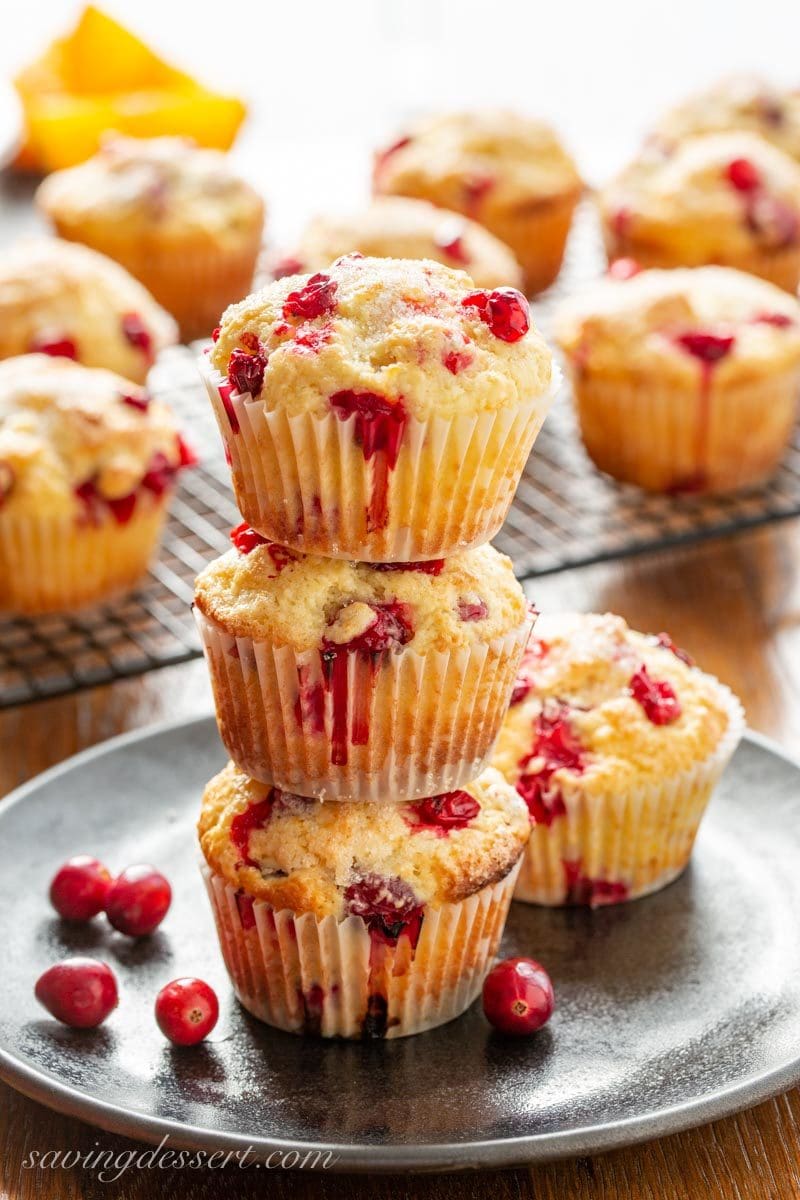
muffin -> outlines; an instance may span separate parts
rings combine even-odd
[[[743,711],[733,694],[713,677],[700,671],[666,634],[651,637],[630,630],[622,618],[608,614],[543,616],[526,654],[492,761],[528,804],[532,827],[514,898],[544,905],[605,905],[640,897],[663,887],[679,875],[688,862],[699,825],[713,790],[743,733]]]
[[[317,216],[306,228],[293,254],[276,262],[273,268],[274,277],[322,270],[339,257],[357,251],[367,256],[434,260],[450,267],[467,270],[477,287],[490,288],[507,285],[519,288],[523,286],[522,271],[511,250],[482,226],[459,213],[448,212],[424,201],[397,197],[378,197],[361,212],[338,216]]]
[[[159,351],[177,340],[177,328],[171,317],[156,303],[143,286],[115,262],[83,246],[53,238],[28,238],[0,251],[0,359],[37,352],[74,359],[90,367],[103,367],[137,383],[143,383]]]
[[[800,381],[800,305],[785,292],[757,278],[727,268],[707,267],[672,271],[648,270],[623,281],[608,277],[562,307],[555,319],[556,336],[568,358],[583,441],[596,466],[614,477],[656,492],[722,492],[753,486],[767,479],[778,465],[794,427]]]
[[[379,566],[296,554],[241,526],[232,533],[235,548],[206,567],[196,581],[195,611],[209,664],[221,736],[232,759],[250,776],[285,789],[330,800],[368,801],[400,796],[409,799],[449,790],[477,776],[498,732],[533,618],[509,560],[489,546],[424,563]]]
[[[760,135],[796,160],[800,160],[800,92],[780,88],[765,80],[753,75],[735,75],[723,79],[704,91],[694,94],[667,112],[652,132],[652,141],[663,147],[670,147],[687,138],[703,134],[746,130]]]
[[[511,112],[490,110],[432,116],[420,122],[375,156],[374,187],[376,194],[396,194],[430,201],[440,207],[459,212],[481,223],[512,250],[523,268],[528,294],[538,292],[549,286],[559,274],[574,209],[583,188],[576,166],[554,132],[546,123]]]
[[[756,134],[739,131],[690,138],[671,149],[649,146],[600,194],[599,203],[609,257],[630,256],[644,267],[670,267],[718,264],[748,271],[795,293],[800,279],[800,164]]]
[[[351,1038],[395,1038],[432,1028],[460,1015],[475,998],[499,944],[529,826],[525,804],[495,770],[488,770],[462,790],[410,803],[328,805],[257,784],[230,763],[206,787],[199,825],[204,871],[224,959],[238,1000],[258,1019],[291,1032]]]
[[[514,289],[476,290],[469,276],[433,262],[361,257],[358,253],[338,260],[323,274],[284,277],[226,311],[209,356],[203,359],[204,375],[232,469],[237,504],[246,522],[270,540],[303,552],[370,561],[411,561],[442,557],[491,539],[502,524],[533,443],[551,403],[555,384],[550,351],[530,322],[526,299]]]
[[[141,387],[111,372],[44,355],[27,355],[0,362],[0,608],[24,614],[70,609],[105,598],[134,584],[145,571],[158,541],[177,470],[194,461],[166,407],[150,399]]]
[[[81,242],[115,259],[146,286],[160,304],[176,317],[184,340],[209,335],[225,306],[247,294],[251,287],[264,221],[264,205],[258,194],[231,170],[227,156],[218,151],[198,148],[191,140],[170,137],[139,139],[114,136],[105,141],[100,151],[82,165],[53,173],[39,186],[37,203],[62,237]]]

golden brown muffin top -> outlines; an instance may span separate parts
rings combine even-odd
[[[800,161],[800,92],[781,88],[758,76],[744,74],[725,77],[705,90],[693,94],[667,112],[654,129],[652,137],[660,144],[667,146],[699,134],[746,130],[759,134],[795,159]]]
[[[529,819],[524,803],[498,772],[490,769],[462,790],[419,801],[390,803],[326,803],[295,796],[253,781],[230,763],[206,786],[198,829],[202,851],[211,868],[249,897],[266,901],[275,909],[333,917],[362,916],[369,923],[384,918],[388,926],[412,920],[421,907],[459,901],[507,875],[519,857],[530,833]]]

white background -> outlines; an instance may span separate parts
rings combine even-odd
[[[180,67],[197,72],[204,81],[241,93],[251,104],[251,117],[235,151],[243,166],[267,194],[278,239],[288,238],[311,211],[357,203],[367,194],[370,150],[408,116],[432,108],[504,103],[546,116],[558,125],[590,182],[599,182],[633,151],[640,135],[664,106],[729,71],[754,70],[786,84],[800,85],[800,0],[669,0],[664,4],[639,0],[288,0],[108,0],[105,6]],[[75,20],[80,6],[71,0],[13,0],[0,0],[5,19],[0,48],[0,75],[6,78]]]

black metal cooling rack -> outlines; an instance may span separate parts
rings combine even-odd
[[[28,619],[0,617],[0,708],[60,694],[194,658],[201,653],[190,610],[194,577],[205,563],[228,548],[228,532],[239,520],[216,428],[195,363],[197,350],[182,347],[166,352],[151,376],[151,389],[171,405],[201,457],[200,467],[183,472],[172,506],[159,558],[140,588],[122,600],[75,615]],[[677,498],[644,495],[638,489],[613,483],[595,470],[582,449],[565,387],[540,434],[505,525],[494,544],[513,558],[518,576],[523,579],[704,539],[800,515],[800,428],[779,471],[765,488],[736,498]],[[554,303],[579,283],[599,273],[603,262],[591,214],[584,213],[576,226],[559,283],[535,308],[537,323],[546,330]]]

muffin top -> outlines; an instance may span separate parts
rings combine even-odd
[[[509,634],[531,619],[524,593],[514,576],[511,561],[488,545],[424,563],[375,565],[299,554],[265,540],[244,525],[231,533],[235,548],[208,565],[196,580],[195,601],[201,612],[234,635],[291,647],[296,651],[342,647],[368,652],[399,651],[405,647],[416,652],[447,651]]]
[[[575,192],[582,186],[575,164],[551,127],[545,122],[502,109],[432,115],[416,124],[375,156],[374,183],[376,192],[398,194],[432,200],[436,204],[475,216],[498,210],[516,209],[532,202]]]
[[[525,803],[497,771],[488,769],[465,789],[414,802],[386,803],[325,803],[296,796],[251,780],[230,762],[205,789],[199,825],[200,844],[211,868],[252,898],[268,901],[275,909],[335,917],[362,916],[375,931],[391,935],[393,926],[418,924],[421,906],[456,902],[503,878],[517,861],[530,833]]]
[[[731,132],[692,137],[669,149],[651,145],[606,188],[600,198],[601,211],[610,229],[623,242],[627,239],[655,248],[666,247],[672,256],[679,255],[686,265],[698,265],[716,258],[731,262],[756,250],[774,252],[796,244],[800,232],[800,164],[755,133]]]
[[[35,351],[76,359],[89,367],[104,367],[137,382],[142,382],[159,351],[177,340],[177,328],[172,318],[156,303],[144,287],[115,262],[85,246],[54,238],[28,238],[0,252],[0,359]]]
[[[556,337],[577,370],[649,374],[655,371],[663,378],[687,382],[697,378],[698,369],[714,367],[720,378],[759,378],[764,372],[796,367],[800,362],[800,304],[787,292],[744,272],[719,266],[668,270],[645,270],[624,281],[608,276],[561,306],[555,317]]]
[[[197,147],[191,140],[177,137],[138,139],[113,135],[105,140],[97,153],[81,165],[52,173],[39,187],[36,200],[46,215],[63,223],[79,222],[89,232],[94,222],[103,229],[110,223],[124,223],[124,237],[161,239],[181,236],[210,235],[227,242],[259,226],[263,219],[264,203],[252,187],[231,170],[229,157],[219,151]]]
[[[668,146],[695,135],[745,129],[759,134],[794,158],[800,160],[800,92],[781,89],[764,79],[751,75],[736,75],[722,79],[710,88],[692,95],[666,113],[653,132],[653,138],[661,145]]]
[[[447,416],[513,407],[549,391],[553,364],[547,345],[531,323],[526,299],[514,289],[476,290],[470,276],[435,262],[363,257],[357,254],[338,259],[324,273],[284,277],[226,310],[210,358],[211,366],[228,379],[233,389],[260,398],[267,412],[282,409],[290,415],[307,412],[322,416],[335,411],[342,419],[361,409],[382,409],[423,420],[435,415]]]
[[[160,497],[169,486],[178,468],[192,461],[168,408],[150,399],[142,388],[106,370],[83,366],[65,359],[35,354],[0,361],[0,512],[70,514],[95,522],[108,513],[122,525],[131,517],[138,492]]]
[[[537,802],[553,797],[553,788],[579,780],[581,789],[590,792],[633,787],[692,768],[713,756],[726,736],[740,733],[740,708],[730,692],[711,676],[701,672],[667,635],[649,636],[632,631],[621,617],[608,614],[542,616],[523,659],[508,712],[491,761],[525,796],[535,818]]]
[[[323,270],[335,259],[357,250],[367,256],[433,260],[454,268],[467,270],[477,286],[485,289],[506,284],[518,288],[522,286],[522,271],[511,250],[482,226],[461,214],[445,211],[427,202],[398,196],[377,198],[361,212],[338,216],[317,216],[306,228],[293,254],[277,265],[276,275]]]

